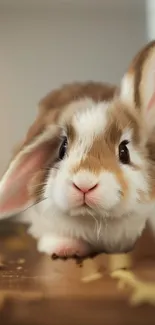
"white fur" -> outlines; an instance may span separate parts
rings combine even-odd
[[[96,192],[98,193],[96,195],[99,200],[100,197],[100,204],[102,209],[105,210],[110,210],[119,203],[121,187],[116,178],[115,174],[109,171],[105,171],[101,173],[100,178],[100,185]]]
[[[78,110],[74,116],[73,119],[73,125],[76,131],[76,133],[81,137],[79,138],[87,137],[87,141],[89,141],[91,145],[92,143],[92,139],[97,136],[105,130],[107,123],[107,111],[109,106],[109,102],[101,102],[97,104],[94,103],[92,106],[88,106],[85,110],[80,111]]]
[[[131,128],[126,128],[123,133],[120,139],[120,143],[125,140],[129,141],[130,142],[132,138],[132,133],[133,133]]]
[[[134,103],[133,104],[134,96],[134,74],[126,74],[123,78],[121,84],[121,91],[120,96],[122,100],[123,101],[128,104],[132,106]]]
[[[141,169],[134,169],[130,166],[120,164],[123,173],[128,185],[128,193],[125,200],[122,199],[123,191],[121,185],[113,172],[106,170],[97,175],[86,169],[75,173],[71,172],[74,165],[80,163],[81,159],[86,157],[89,149],[94,139],[102,132],[106,129],[108,104],[102,103],[101,104],[88,107],[88,103],[86,100],[87,105],[74,114],[73,120],[74,126],[78,135],[70,154],[64,160],[59,163],[59,172],[51,169],[44,193],[44,201],[38,205],[37,212],[31,216],[31,224],[30,233],[34,236],[39,239],[39,250],[52,254],[56,248],[55,243],[61,243],[63,237],[81,239],[92,246],[92,249],[105,250],[109,252],[116,251],[123,251],[131,248],[137,238],[141,233],[145,226],[147,218],[154,210],[154,203],[147,202],[147,196],[149,191],[146,165],[144,160],[134,147],[132,143],[132,129],[125,130],[120,142],[124,139],[131,141],[128,145],[130,152],[132,162]],[[92,187],[96,184],[98,184],[95,190],[87,193],[85,197],[88,207],[82,207],[83,196],[79,191],[74,188],[73,183],[80,187],[85,186]],[[143,190],[143,194],[146,198],[143,203],[139,192]]]
[[[45,252],[49,254],[50,255],[53,253],[57,252],[59,255],[60,256],[69,256],[78,255],[80,251],[80,256],[84,256],[88,254],[90,254],[91,250],[89,244],[81,240],[67,237],[61,236],[56,236],[46,235],[41,238],[38,243],[38,248],[39,252]]]

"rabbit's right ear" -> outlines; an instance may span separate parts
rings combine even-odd
[[[43,172],[45,177],[47,173],[47,167],[53,163],[56,158],[56,154],[58,149],[60,140],[59,128],[53,125],[46,130],[38,136],[33,139],[28,145],[23,146],[21,150],[17,154],[11,162],[0,183],[0,218],[9,217],[7,216],[13,215],[22,211],[34,204],[37,201],[39,192],[33,192],[31,188],[33,179],[39,172]]]
[[[59,126],[57,125],[61,109],[63,105],[63,99],[60,107],[59,100],[62,92],[60,88],[59,90],[50,93],[41,100],[39,104],[39,112],[36,119],[29,129],[24,140],[22,142],[16,149],[12,159],[7,169],[0,182],[0,218],[8,217],[24,210],[34,204],[38,200],[37,191],[32,191],[32,183],[36,176],[37,175],[42,174],[46,177],[48,167],[52,165],[57,157],[57,153],[61,139],[60,136],[61,131]],[[41,192],[41,187],[39,185],[40,190]]]

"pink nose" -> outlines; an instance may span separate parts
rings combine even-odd
[[[84,194],[95,189],[98,185],[99,184],[96,184],[92,186],[78,186],[74,183],[73,182],[73,186],[78,190],[84,193]]]

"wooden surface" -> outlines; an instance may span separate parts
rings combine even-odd
[[[133,324],[141,325],[145,324],[150,325],[155,324],[155,307],[148,304],[136,307],[129,306],[129,292],[118,290],[117,281],[110,278],[106,270],[106,263],[102,255],[95,257],[96,262],[104,276],[101,279],[90,283],[82,283],[81,279],[83,267],[79,265],[73,260],[62,261],[58,260],[54,261],[49,257],[42,254],[38,254],[35,247],[35,242],[27,236],[23,227],[15,225],[1,224],[0,231],[0,253],[1,257],[0,270],[0,325],[23,325],[80,324],[93,324],[118,325]],[[147,231],[138,243],[134,251],[134,265],[133,269],[136,275],[141,279],[151,281],[155,281],[155,264],[154,243]]]

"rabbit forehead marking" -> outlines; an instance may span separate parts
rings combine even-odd
[[[67,126],[67,133],[69,140],[70,157],[74,159],[74,164],[79,164],[82,159],[86,157],[95,140],[102,135],[103,136],[105,130],[108,122],[107,119],[107,113],[109,106],[110,102],[101,102],[97,103],[93,102],[89,102],[90,105],[84,105],[79,109],[75,110],[70,122]],[[82,103],[88,104],[88,100]]]
[[[74,140],[71,145],[70,154],[75,157],[76,156],[75,163],[73,169],[74,171],[80,168],[88,168],[97,172],[98,171],[108,166],[109,166],[109,161],[114,160],[113,156],[115,152],[115,146],[116,142],[120,140],[121,133],[118,127],[113,123],[113,119],[109,119],[108,114],[111,103],[109,102],[101,102],[95,105],[95,102],[93,105],[75,113],[73,117],[72,124],[74,132]],[[110,136],[108,139],[107,135],[110,133],[115,142],[112,142]]]
[[[76,132],[78,138],[79,137],[87,137],[89,143],[89,141],[90,141],[104,131],[107,125],[107,111],[109,107],[110,102],[102,102],[96,103],[92,102],[92,104],[88,106],[83,107],[83,109],[79,110],[76,111],[73,117],[73,126]]]

